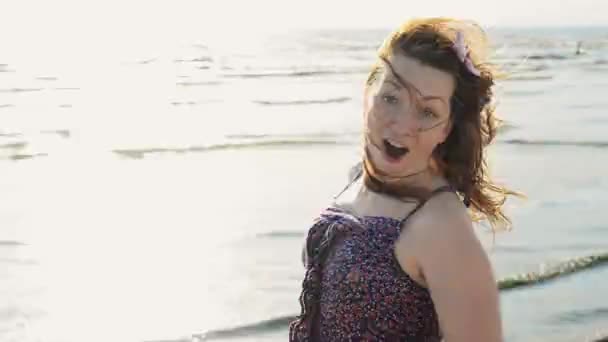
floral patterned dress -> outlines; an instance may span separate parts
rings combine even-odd
[[[394,255],[394,246],[407,219],[419,209],[434,195],[446,191],[454,191],[450,186],[437,188],[403,220],[379,216],[356,217],[340,208],[333,206],[325,209],[310,228],[306,242],[307,260],[300,301],[302,312],[290,325],[289,341],[389,341],[438,342],[441,338],[437,315],[429,291],[415,282],[400,266]]]

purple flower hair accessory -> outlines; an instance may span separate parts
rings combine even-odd
[[[472,61],[470,57],[470,52],[465,42],[464,36],[462,32],[458,31],[456,35],[456,39],[452,47],[456,53],[459,59],[467,68],[471,73],[478,77],[480,76],[481,72],[475,66]]]

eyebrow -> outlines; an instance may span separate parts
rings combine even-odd
[[[379,58],[384,61],[388,66],[390,71],[390,75],[396,79],[397,83],[390,79],[386,80],[399,89],[402,88],[412,88],[421,95],[424,100],[441,100],[447,104],[447,101],[443,97],[434,95],[425,95],[415,86],[409,82],[405,81],[400,75],[396,73],[392,65],[388,60],[383,57]]]

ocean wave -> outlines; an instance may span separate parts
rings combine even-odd
[[[0,240],[0,246],[23,246],[26,244],[24,243],[19,241],[13,240]]]
[[[46,153],[38,153],[36,154],[16,154],[10,155],[6,157],[0,157],[0,159],[7,159],[12,161],[16,161],[27,160],[39,157],[45,157],[49,155]]]
[[[504,80],[507,81],[533,81],[550,80],[554,78],[554,76],[550,75],[516,75],[514,76],[509,76]]]
[[[608,64],[604,65],[594,65],[584,68],[584,71],[589,72],[604,72],[608,71]]]
[[[502,291],[531,286],[536,285],[581,271],[600,266],[608,263],[608,251],[607,253],[572,259],[563,262],[555,266],[540,272],[529,273],[506,278],[498,281],[497,286]],[[197,334],[193,334],[189,337],[180,339],[148,341],[151,342],[192,342],[227,339],[255,335],[263,334],[278,330],[287,329],[289,323],[298,317],[295,315],[287,315],[248,324],[222,329],[216,329]],[[579,320],[581,315],[590,317],[593,315],[608,315],[608,308],[596,308],[583,312],[573,313]],[[594,342],[608,341],[602,338],[594,340]],[[570,316],[565,319],[575,317]]]
[[[503,61],[499,61],[501,66],[508,74],[512,74],[528,72],[536,72],[543,71],[551,69],[551,67],[548,63],[536,62],[529,62],[525,58],[520,60],[511,60],[511,59]]]
[[[287,328],[290,322],[294,320],[297,316],[283,316],[254,323],[225,329],[210,330],[204,333],[192,335],[191,340],[194,341],[202,341],[240,337],[246,336],[252,334],[258,334]]]
[[[290,231],[272,231],[270,232],[260,233],[255,236],[258,238],[290,238],[294,237],[299,238],[303,237],[305,234],[304,232]]]
[[[62,137],[63,138],[68,138],[71,136],[71,132],[69,130],[65,129],[61,129],[57,130],[44,130],[39,132],[42,134],[56,134]]]
[[[511,96],[532,96],[545,94],[546,90],[512,90],[510,91],[505,91],[504,95]]]
[[[570,55],[557,54],[553,53],[549,53],[547,54],[536,54],[525,56],[523,57],[532,60],[564,60],[569,59],[575,57],[575,55],[569,56]]]
[[[158,59],[156,58],[150,58],[152,59],[148,59],[136,61],[136,64],[140,64],[144,65],[149,64],[156,61]]]
[[[176,101],[170,102],[171,105],[176,106],[194,106],[202,104],[221,103],[222,101],[218,99],[207,99],[209,100],[191,101],[185,101],[179,102],[181,101]]]
[[[22,136],[22,134],[20,133],[9,133],[0,131],[0,137],[13,138]]]
[[[335,98],[324,99],[312,100],[304,100],[282,101],[267,101],[257,100],[252,102],[262,105],[274,106],[289,105],[307,105],[320,104],[343,103],[351,100],[351,97],[337,97]]]
[[[556,315],[551,320],[558,324],[573,323],[580,323],[585,322],[591,320],[605,320],[608,316],[608,307],[597,307],[581,310],[571,310],[567,312]]]
[[[584,243],[578,242],[580,243],[571,243],[565,244],[551,245],[550,250],[555,251],[574,252],[579,251],[583,253],[587,253],[590,251],[596,251],[603,250],[606,246],[601,242],[592,242]],[[582,234],[593,233],[602,233],[606,230],[606,226],[592,226],[588,228],[579,227],[582,228],[578,231]],[[545,253],[537,249],[535,252]]]
[[[499,281],[498,286],[500,290],[509,290],[536,285],[560,278],[578,272],[590,269],[595,267],[602,266],[608,262],[608,253],[604,253],[590,256],[571,259],[550,267],[538,272],[532,272],[508,277]]]
[[[258,139],[267,138],[271,136],[272,135],[266,134],[231,134],[224,136],[229,139]]]
[[[264,139],[287,140],[305,140],[310,139],[315,140],[320,138],[327,139],[331,138],[333,139],[340,140],[346,138],[356,138],[360,137],[360,132],[345,132],[339,133],[325,132],[321,131],[319,132],[308,133],[302,134],[286,134],[282,135],[278,134],[275,135],[271,134],[252,134],[244,133],[224,135],[228,139]]]
[[[14,70],[7,69],[8,65],[9,64],[0,64],[0,72],[14,72]]]
[[[26,142],[14,142],[16,143],[0,144],[0,149],[14,149],[19,150],[24,148],[29,144]]]
[[[340,145],[351,144],[351,142],[346,141],[324,140],[271,140],[267,141],[261,141],[238,143],[230,143],[201,146],[194,146],[179,148],[154,148],[132,149],[116,149],[111,151],[122,156],[134,159],[140,159],[151,154],[178,154],[204,152],[208,152],[222,150],[229,150],[255,148],[260,148],[278,146],[303,146],[326,145]]]
[[[537,249],[531,246],[506,246],[502,245],[504,246],[494,246],[493,245],[492,250],[497,252],[514,253],[520,254],[523,253],[533,253],[537,252]]]
[[[56,87],[58,88],[53,88],[53,90],[62,91],[67,91],[80,90],[80,88],[76,87]]]
[[[182,82],[176,82],[176,85],[181,86],[206,86],[219,85],[222,83],[219,81],[201,81],[195,82],[186,81]]]
[[[497,131],[500,133],[504,133],[512,131],[520,128],[519,126],[512,124],[508,123],[504,123],[498,127]]]
[[[519,145],[540,146],[570,146],[581,147],[604,148],[608,148],[608,141],[571,141],[549,140],[536,140],[514,139],[507,140],[502,140],[498,142],[505,144]]]
[[[189,59],[176,59],[175,58],[174,63],[190,63],[207,62],[205,63],[213,62],[213,59],[210,57],[206,56],[202,56],[202,57],[193,58]]]
[[[359,74],[367,72],[369,70],[361,68],[362,69],[326,70],[297,71],[284,71],[270,72],[248,73],[236,73],[224,74],[221,76],[228,78],[262,78],[291,77],[304,77],[319,76],[334,75],[355,74]]]
[[[181,102],[175,101],[170,103],[172,104],[170,105],[177,106],[182,106],[186,105],[191,106],[196,105],[199,103],[195,101],[189,101]]]
[[[0,93],[15,93],[30,92],[34,92],[43,90],[43,88],[11,88],[7,89],[0,89]]]
[[[45,76],[41,76],[39,77],[35,77],[36,80],[45,81],[56,81],[59,79],[56,77]]]
[[[376,50],[378,46],[375,44],[362,44],[360,45],[344,45],[340,47],[339,46],[340,50],[345,51],[357,52],[362,51],[371,51],[369,52]]]

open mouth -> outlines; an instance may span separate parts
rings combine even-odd
[[[391,159],[398,160],[405,156],[409,151],[410,150],[406,147],[401,147],[393,145],[393,144],[386,139],[383,139],[383,141],[384,149],[386,153]]]

